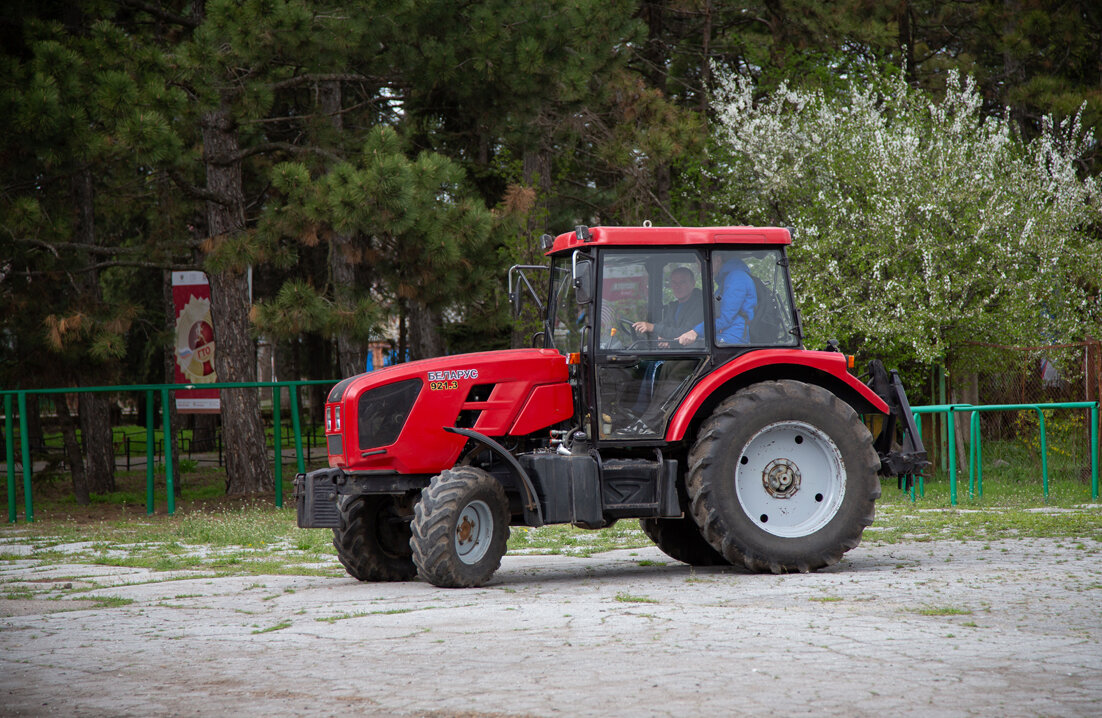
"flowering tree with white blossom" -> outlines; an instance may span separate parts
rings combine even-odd
[[[1099,288],[1102,277],[1100,186],[1098,178],[1078,176],[1076,162],[1095,142],[1075,117],[1059,125],[1047,120],[1043,134],[1028,144],[1018,137],[1008,117],[984,115],[973,81],[950,72],[941,100],[910,88],[900,76],[876,78],[834,97],[784,86],[763,99],[755,98],[755,86],[740,75],[721,78],[713,104],[718,119],[712,181],[722,189],[714,199],[721,208],[719,221],[794,226],[793,277],[808,330],[808,346],[820,346],[829,337],[895,361],[952,362],[963,342],[982,341],[1010,344],[1037,344],[1076,340],[1097,331],[1102,313]]]

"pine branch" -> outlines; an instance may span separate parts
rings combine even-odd
[[[59,250],[73,250],[86,252],[93,255],[112,256],[118,256],[123,254],[144,253],[145,249],[138,247],[110,247],[83,243],[65,242],[49,242],[33,238],[12,236],[12,240],[18,243],[41,247],[51,252],[56,258],[60,257]]]
[[[334,162],[342,162],[344,158],[323,148],[311,146],[300,146],[284,142],[272,142],[268,143],[262,143],[243,150],[228,157],[211,157],[206,160],[215,165],[232,165],[254,155],[277,151],[284,151],[297,154],[312,153],[320,155],[329,159]]]
[[[332,82],[336,81],[355,82],[374,81],[379,83],[380,79],[357,74],[350,74],[337,73],[333,74],[307,74],[294,77],[275,83],[270,87],[275,90],[286,89],[315,82]]]
[[[312,119],[320,116],[329,117],[334,117],[356,112],[364,107],[378,105],[381,101],[377,99],[371,99],[341,109],[332,113],[311,113],[303,115],[294,115],[260,118],[242,121],[239,123],[245,125],[258,125],[291,122],[298,123]]]
[[[198,27],[199,23],[194,19],[171,13],[157,6],[137,0],[118,0],[119,4],[133,9],[140,10],[160,19],[173,24],[179,25],[193,29]]]
[[[193,199],[211,202],[222,205],[229,205],[230,203],[222,196],[192,184],[177,171],[173,169],[168,169],[167,173],[174,183],[184,194]]]
[[[65,274],[70,275],[98,271],[105,268],[120,267],[146,268],[151,269],[174,271],[187,271],[202,270],[202,265],[195,263],[172,263],[164,264],[153,262],[130,260],[110,261],[100,262],[82,267],[65,269]],[[28,270],[19,273],[29,277],[36,276],[56,276],[59,270]]]

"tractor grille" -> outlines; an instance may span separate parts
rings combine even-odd
[[[422,381],[418,379],[411,379],[371,390],[363,394],[359,400],[358,411],[359,449],[367,449],[392,444],[397,438],[422,387]]]

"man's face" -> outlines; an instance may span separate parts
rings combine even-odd
[[[675,297],[679,301],[684,301],[689,297],[694,287],[693,277],[689,273],[676,271],[671,274],[669,281],[669,285]]]

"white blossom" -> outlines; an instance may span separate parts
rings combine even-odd
[[[1075,340],[1099,331],[1102,248],[1092,235],[1101,225],[1098,178],[1080,177],[1075,163],[1095,141],[1077,115],[1058,124],[1046,117],[1040,137],[1026,144],[1019,138],[1007,113],[985,116],[973,78],[948,73],[944,96],[939,101],[909,87],[900,74],[852,84],[841,97],[783,86],[756,103],[751,80],[717,71],[718,87],[713,103],[717,117],[718,154],[712,178],[721,189],[719,204],[732,210],[721,222],[794,225],[793,274],[812,344],[833,337],[862,341],[895,360],[944,361],[961,342],[1037,343]]]

